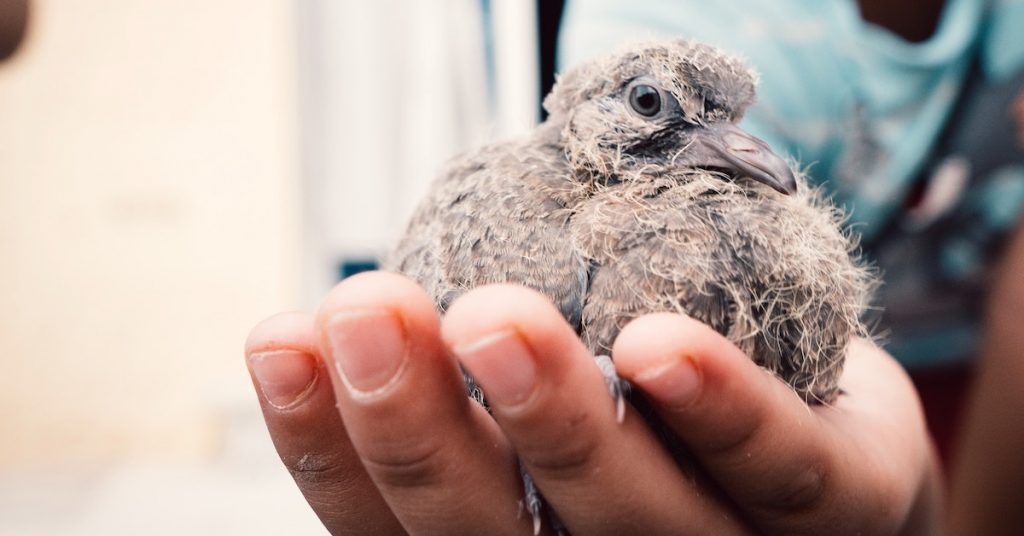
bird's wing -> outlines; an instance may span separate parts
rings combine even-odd
[[[660,187],[656,178],[641,186],[651,191],[619,192],[608,190],[583,203],[573,223],[574,234],[585,228],[583,248],[595,264],[583,314],[583,337],[593,349],[611,344],[624,324],[636,316],[655,311],[679,311],[710,325],[765,368],[779,375],[806,399],[829,401],[834,395],[847,340],[861,331],[858,316],[870,285],[869,274],[849,258],[850,242],[839,230],[834,214],[812,191],[796,196],[748,196],[736,185],[723,183],[706,191],[696,175],[680,185]]]
[[[386,264],[387,268],[406,274],[424,286],[442,311],[457,296],[468,289],[490,283],[513,283],[528,286],[548,296],[572,325],[578,328],[588,268],[574,247],[566,230],[571,213],[567,205],[573,193],[563,155],[554,146],[536,146],[523,143],[488,147],[453,162],[435,184],[415,213],[403,237]]]
[[[653,179],[644,183],[624,184],[599,192],[582,204],[578,215],[573,222],[573,232],[592,264],[591,278],[583,315],[583,337],[593,352],[606,352],[626,323],[642,314],[663,311],[684,313],[697,318],[724,333],[730,329],[732,299],[721,283],[730,277],[731,265],[716,266],[716,253],[722,246],[722,238],[708,222],[708,213],[692,206],[693,200],[675,186],[674,181]]]

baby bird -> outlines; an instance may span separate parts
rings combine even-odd
[[[855,241],[840,230],[841,214],[763,142],[735,126],[755,97],[755,76],[739,60],[711,47],[685,39],[636,45],[565,73],[544,101],[550,117],[525,140],[483,147],[451,162],[416,211],[403,238],[386,261],[385,268],[404,273],[424,286],[442,312],[457,295],[479,285],[502,282],[522,284],[548,295],[600,362],[614,395],[620,396],[607,355],[619,331],[634,317],[653,312],[680,312],[705,322],[743,350],[754,361],[787,382],[805,401],[827,403],[834,400],[848,340],[866,332],[860,318],[872,285],[870,273],[854,258]]]
[[[755,76],[739,61],[709,46],[684,39],[634,46],[564,74],[544,102],[550,117],[525,140],[484,147],[451,162],[414,214],[405,234],[384,265],[420,282],[442,312],[456,296],[476,286],[501,282],[521,284],[547,294],[595,356],[623,419],[625,385],[616,376],[608,354],[618,333],[631,319],[651,312],[680,312],[703,321],[737,345],[760,366],[776,374],[808,403],[832,402],[850,337],[866,333],[860,319],[873,280],[853,255],[855,240],[840,231],[841,214],[766,144],[735,126],[755,97]],[[544,502],[524,469],[525,505],[539,531]],[[666,434],[642,399],[634,399],[659,433]],[[481,402],[485,402],[469,376],[466,388]],[[549,511],[553,525],[561,532],[556,515]]]

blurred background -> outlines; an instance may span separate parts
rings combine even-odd
[[[243,361],[242,346],[251,325],[278,310],[311,309],[337,278],[365,268],[388,246],[441,162],[469,146],[522,133],[539,120],[539,96],[551,82],[554,35],[562,3],[504,0],[358,1],[344,0],[181,0],[177,2],[0,0],[0,26],[8,37],[21,33],[20,45],[0,65],[0,411],[0,534],[324,534],[272,450]]]

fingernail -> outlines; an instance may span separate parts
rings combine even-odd
[[[633,381],[656,400],[661,403],[673,406],[682,406],[690,403],[696,398],[700,387],[700,375],[694,364],[693,359],[687,356],[679,356],[664,362],[643,370],[634,376]]]
[[[514,406],[526,400],[532,392],[535,381],[536,369],[531,353],[518,333],[513,330],[506,330],[481,337],[471,342],[453,347],[452,351],[481,386],[487,399],[494,405]]]
[[[381,391],[396,381],[407,357],[406,333],[395,313],[382,310],[352,310],[338,313],[327,322],[326,331],[331,351],[342,379],[352,393],[366,395]]]
[[[282,409],[295,405],[311,392],[317,378],[317,362],[315,357],[306,353],[292,350],[277,350],[250,354],[249,363],[261,391],[269,404],[275,408]]]

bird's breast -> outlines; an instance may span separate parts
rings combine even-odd
[[[714,255],[714,251],[723,238],[728,238],[736,219],[751,202],[746,193],[732,183],[724,182],[717,176],[697,173],[683,177],[652,177],[646,180],[633,180],[599,189],[577,206],[570,226],[573,240],[582,252],[596,263],[611,262],[632,248],[655,241],[663,247],[685,252],[697,257]]]

